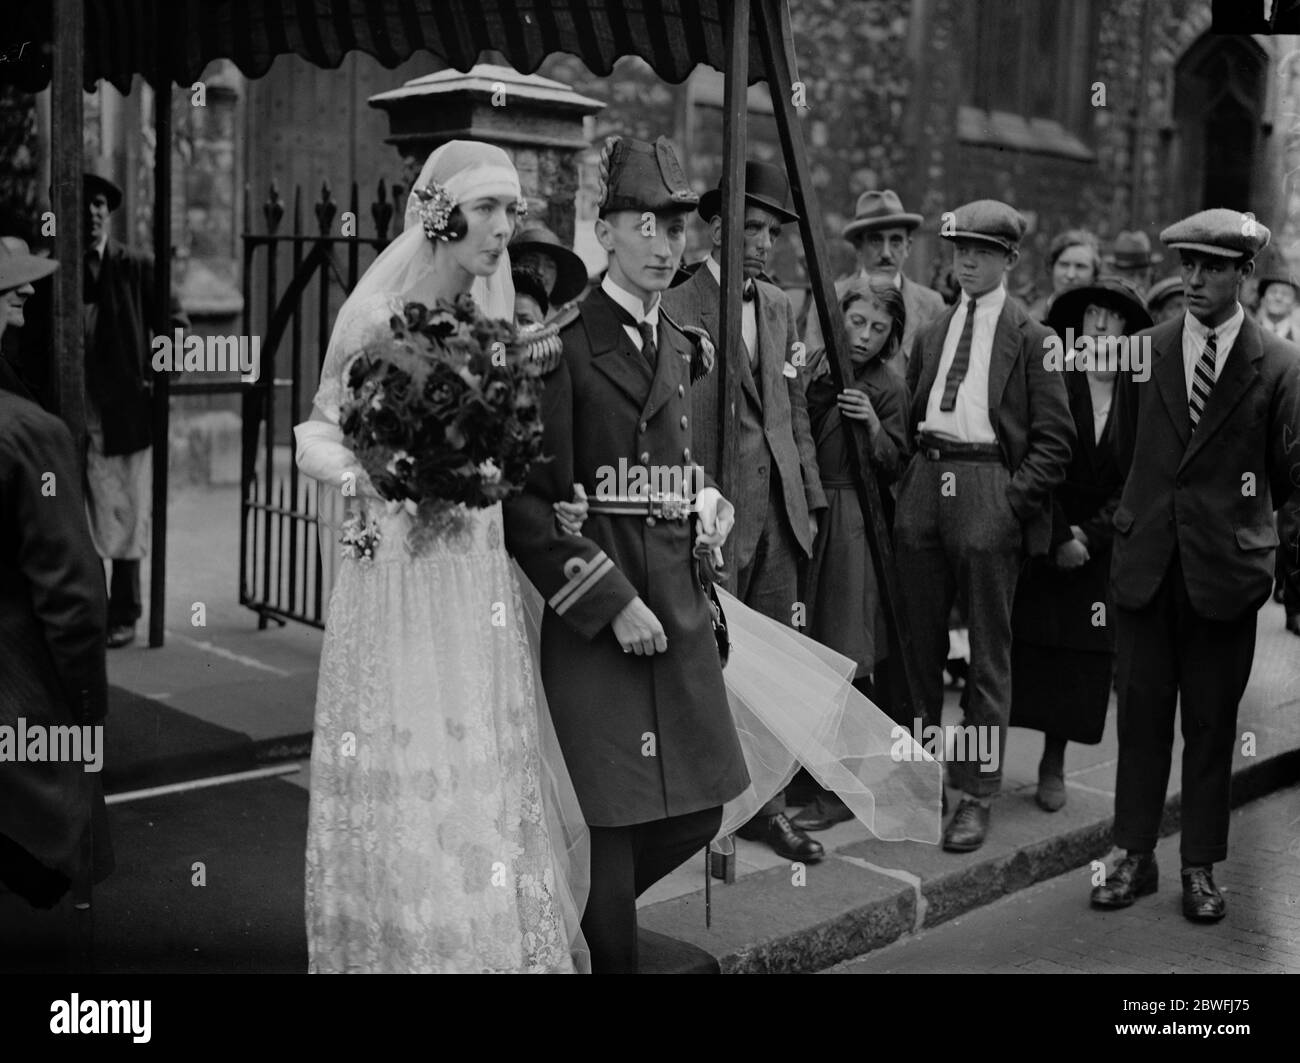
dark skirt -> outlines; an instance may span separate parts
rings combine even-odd
[[[870,676],[877,662],[888,654],[887,630],[872,554],[856,490],[851,486],[823,482],[829,508],[823,513],[808,570],[809,621],[807,635],[858,663],[854,677]]]
[[[1099,743],[1103,735],[1113,677],[1113,655],[1109,653],[1038,645],[1015,639],[1012,648],[1012,705],[1010,725],[1042,731],[1050,736],[1090,745]]]

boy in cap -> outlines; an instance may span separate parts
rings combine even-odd
[[[980,848],[988,832],[991,799],[1000,791],[1002,755],[1011,703],[1011,616],[1018,576],[1025,556],[1046,555],[1051,539],[1050,493],[1064,480],[1075,436],[1064,380],[1044,367],[1044,351],[1053,334],[1006,292],[1005,277],[1017,260],[1026,222],[1006,203],[980,199],[946,217],[939,235],[954,243],[954,273],[962,289],[960,302],[918,334],[907,372],[911,396],[910,427],[918,433],[918,449],[900,480],[895,527],[897,561],[916,654],[926,724],[939,724],[943,698],[943,670],[948,651],[948,617],[955,599],[965,603],[972,651],[964,720],[982,740],[983,762],[977,762],[973,741],[965,744],[965,755],[949,761],[949,781],[965,794],[943,836],[947,851],[966,852]]]
[[[1127,481],[1112,523],[1116,529],[1111,576],[1116,628],[1119,754],[1116,783],[1114,841],[1127,852],[1090,898],[1096,908],[1123,908],[1158,888],[1154,853],[1170,769],[1175,709],[1180,705],[1183,749],[1181,860],[1184,916],[1193,921],[1217,921],[1227,911],[1211,870],[1227,853],[1231,773],[1238,705],[1252,669],[1257,611],[1273,585],[1274,511],[1289,504],[1300,476],[1300,352],[1246,317],[1238,295],[1270,233],[1251,216],[1221,208],[1200,212],[1163,230],[1161,241],[1179,251],[1188,312],[1138,335],[1152,343],[1152,369],[1147,381],[1121,380],[1116,399],[1116,452]]]
[[[595,234],[609,256],[609,270],[601,285],[583,300],[579,317],[562,330],[563,354],[546,379],[542,405],[547,461],[534,466],[524,493],[504,504],[506,545],[548,603],[542,627],[541,669],[552,717],[591,837],[591,888],[582,926],[596,972],[634,972],[637,967],[636,897],[708,843],[721,825],[722,804],[746,790],[749,780],[727,701],[707,597],[700,579],[693,551],[720,548],[733,521],[732,507],[692,463],[690,372],[697,355],[692,340],[661,311],[660,294],[669,286],[686,242],[686,214],[698,204],[669,142],[661,136],[654,144],[612,137],[601,154],[603,188]],[[568,499],[576,481],[591,500],[588,519],[577,537],[558,530],[551,504]],[[686,469],[682,490],[652,497],[635,489],[637,468],[654,484],[657,472]],[[610,495],[606,486],[625,469],[629,490]]]
[[[910,252],[914,232],[924,220],[922,214],[906,212],[897,193],[891,189],[868,189],[858,197],[854,218],[843,228],[842,237],[854,245],[859,265],[859,273],[836,282],[837,304],[854,281],[880,280],[892,285],[902,293],[906,313],[901,358],[891,360],[892,367],[904,374],[916,336],[922,328],[943,313],[946,307],[939,293],[906,277],[902,271]],[[810,378],[825,372],[825,342],[822,326],[815,311],[810,311],[804,342],[808,353],[815,356],[810,365]]]
[[[736,511],[736,527],[732,536],[732,560],[724,584],[745,604],[782,623],[791,624],[798,596],[799,568],[810,557],[816,533],[816,514],[826,508],[798,367],[792,362],[796,338],[794,314],[784,291],[760,278],[782,224],[799,220],[789,205],[789,186],[783,170],[751,160],[746,165],[742,267],[744,279],[741,343],[725,354],[725,371],[740,374],[741,398],[735,417],[719,420],[720,373],[708,373],[692,389],[694,460],[715,478],[725,449],[724,428],[740,434],[738,482],[724,484]],[[723,219],[720,187],[703,195],[697,212],[710,226],[712,252],[688,280],[665,293],[663,307],[680,324],[704,329],[716,345],[720,332]],[[824,856],[823,846],[790,823],[785,814],[784,792],[774,796],[739,833],[745,838],[766,842],[776,853],[792,861],[815,862]]]

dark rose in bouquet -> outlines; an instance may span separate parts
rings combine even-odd
[[[365,348],[350,364],[341,419],[342,433],[381,497],[416,514],[418,528],[437,530],[456,527],[465,509],[485,508],[521,491],[532,464],[543,459],[539,367],[526,355],[512,324],[484,318],[468,295],[431,307],[407,302],[402,315],[391,318],[392,335]]]

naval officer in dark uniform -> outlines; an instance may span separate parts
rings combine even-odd
[[[721,826],[721,805],[746,789],[749,780],[727,702],[718,650],[694,550],[721,546],[735,513],[693,460],[690,383],[696,341],[668,318],[659,305],[684,250],[687,215],[698,203],[666,138],[650,143],[611,137],[600,159],[603,188],[596,234],[610,261],[606,279],[582,302],[580,316],[563,330],[564,355],[547,377],[543,398],[545,450],[553,460],[535,466],[524,493],[504,505],[507,546],[548,603],[542,627],[541,666],[550,710],[591,836],[591,891],[582,923],[596,973],[637,970],[636,897],[707,844]],[[573,483],[582,483],[592,504],[580,537],[560,532],[551,504],[569,498]],[[670,484],[676,475],[680,489],[654,499],[636,488],[646,483]]]

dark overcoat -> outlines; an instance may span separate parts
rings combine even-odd
[[[90,540],[79,470],[71,437],[64,423],[18,393],[22,386],[0,365],[0,726],[11,728],[58,727],[101,723],[107,711],[105,586],[102,566]],[[0,763],[0,832],[43,867],[74,877],[80,866],[81,840],[93,813],[96,820],[97,878],[111,869],[100,777],[80,762],[8,762]],[[13,871],[13,853],[6,852],[6,871]]]
[[[727,498],[736,506],[736,526],[732,535],[732,573],[749,563],[756,549],[769,503],[771,476],[777,475],[786,520],[805,557],[812,553],[810,513],[826,508],[799,370],[793,361],[796,338],[793,312],[783,291],[761,280],[755,280],[755,315],[757,327],[757,380],[741,340],[730,353],[726,365],[741,376],[741,398],[734,428],[740,435],[740,478],[737,484],[723,483]],[[720,335],[720,289],[707,264],[697,269],[688,281],[664,293],[663,306],[677,324],[704,328],[717,346]],[[720,374],[714,371],[696,382],[692,398],[694,457],[712,477],[718,477],[723,449],[723,426],[718,422]]]
[[[1183,321],[1180,316],[1138,334],[1150,339],[1153,354],[1150,378],[1142,383],[1122,377],[1116,397],[1116,446],[1120,467],[1128,476],[1113,522],[1116,532],[1110,582],[1118,607],[1140,610],[1154,598],[1177,548],[1190,605],[1198,616],[1229,622],[1259,608],[1270,596],[1274,578],[1274,551],[1279,542],[1273,511],[1285,508],[1300,482],[1300,354],[1295,346],[1263,331],[1247,316],[1206,402],[1200,422],[1192,432],[1182,351]]]
[[[583,301],[579,317],[563,330],[564,351],[558,365],[546,378],[542,404],[546,452],[553,460],[535,465],[524,493],[504,503],[506,545],[548,604],[542,626],[541,665],[550,711],[587,823],[612,828],[653,821],[721,805],[746,789],[748,777],[728,705],[708,604],[693,567],[693,522],[590,513],[579,537],[564,533],[556,526],[552,503],[571,498],[573,484],[580,481],[593,502],[604,471],[625,466],[681,466],[691,464],[690,339],[660,314],[656,370],[652,371],[615,316],[616,303],[598,288]],[[647,657],[623,653],[610,623],[638,595],[656,615],[665,629],[668,652]]]

